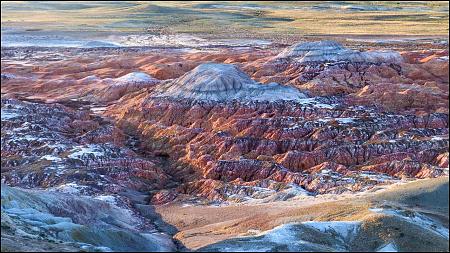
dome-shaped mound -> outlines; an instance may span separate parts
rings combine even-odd
[[[107,78],[102,81],[103,88],[96,90],[90,94],[95,97],[95,100],[103,102],[108,102],[116,100],[129,93],[137,91],[141,89],[146,88],[153,87],[159,83],[160,83],[160,80],[156,79],[149,75],[145,73],[141,72],[132,72],[117,78]]]
[[[295,88],[281,85],[274,83],[264,85],[253,80],[245,73],[235,66],[231,64],[206,63],[198,66],[189,72],[161,87],[156,97],[162,97],[185,98],[195,100],[228,101],[233,100],[250,101],[248,100],[261,101],[294,100],[306,98],[306,95],[302,93]]]
[[[229,64],[225,64],[205,63],[207,64],[202,64],[192,70],[174,81],[174,86],[181,86],[185,89],[193,91],[207,92],[239,90],[249,85],[253,85],[255,82],[246,74],[233,65]]]
[[[155,84],[159,82],[159,80],[154,78],[146,73],[140,72],[132,72],[130,73],[125,75],[118,78],[112,79],[110,81],[111,85],[118,86],[139,85],[151,84]]]
[[[397,52],[389,51],[374,51],[362,52],[356,51],[346,48],[339,43],[334,41],[319,41],[315,42],[298,43],[291,46],[282,51],[279,55],[276,56],[276,59],[286,59],[293,60],[299,63],[328,62],[338,62],[342,61],[353,62],[371,62],[375,63],[382,62],[398,62],[402,61],[402,57]]]

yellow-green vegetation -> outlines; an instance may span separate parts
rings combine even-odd
[[[449,31],[448,18],[449,3],[424,1],[414,2],[375,1],[301,2],[268,1],[264,2],[219,2],[215,1],[197,2],[167,2],[163,1],[145,2],[131,2],[121,1],[104,3],[98,2],[21,2],[2,2],[1,8],[2,27],[18,27],[30,30],[42,29],[47,30],[94,31],[122,31],[126,32],[145,31],[171,33],[189,33],[210,35],[224,37],[268,37],[278,35],[412,35],[416,36],[427,35],[436,35],[447,36]]]

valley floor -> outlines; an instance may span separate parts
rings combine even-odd
[[[189,249],[198,250],[220,250],[226,248],[233,250],[245,249],[247,250],[256,249],[261,242],[243,239],[258,237],[277,230],[282,224],[307,224],[312,221],[321,226],[326,226],[332,222],[345,224],[346,222],[363,224],[364,232],[371,230],[376,230],[377,238],[371,238],[357,235],[345,242],[348,250],[376,250],[364,240],[373,240],[373,245],[395,243],[397,251],[419,251],[428,247],[426,243],[435,242],[436,238],[443,244],[436,245],[435,250],[444,251],[448,250],[448,177],[433,179],[427,179],[411,182],[403,182],[399,184],[373,189],[369,192],[357,194],[310,197],[280,202],[223,206],[189,206],[175,203],[159,206],[155,209],[167,223],[174,225],[177,230],[175,237]],[[280,235],[280,239],[263,250],[274,250],[294,246],[296,240],[304,240],[301,235],[291,240],[284,238]],[[423,238],[417,238],[409,229],[416,226],[423,226],[433,232],[435,228],[442,232],[423,233]],[[388,227],[379,227],[386,222],[398,223],[395,234],[388,234]],[[418,222],[420,218],[433,220],[430,224]],[[333,236],[332,228],[327,231],[326,236]],[[327,250],[321,247],[312,249]],[[352,228],[343,228],[344,231]],[[318,242],[308,242],[312,244]]]

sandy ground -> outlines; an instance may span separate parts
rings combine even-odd
[[[419,180],[411,182],[376,188],[368,192],[356,194],[345,194],[336,196],[326,195],[315,197],[305,197],[289,201],[255,204],[249,204],[225,206],[188,206],[178,203],[157,206],[156,210],[165,222],[174,226],[179,231],[174,235],[187,249],[197,249],[207,245],[238,236],[245,235],[252,231],[264,231],[285,223],[315,220],[319,221],[338,220],[361,220],[373,214],[369,208],[385,204],[388,200],[391,206],[399,205],[420,208],[421,211],[428,210],[448,221],[448,206],[446,212],[444,207],[448,205],[448,176],[443,178]],[[436,197],[447,200],[447,205],[445,205],[445,200],[439,201],[439,205],[432,204]]]

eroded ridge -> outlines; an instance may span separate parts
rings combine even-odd
[[[422,207],[410,209],[397,203],[386,205],[387,213],[370,211],[368,196],[382,189],[420,179],[430,183],[448,178],[448,50],[394,52],[351,49],[336,42],[322,41],[296,44],[287,48],[258,49],[248,48],[235,49],[225,48],[201,52],[167,49],[163,52],[146,48],[46,49],[2,49],[2,184],[31,190],[2,188],[2,220],[11,229],[1,235],[13,246],[18,226],[28,232],[40,231],[39,241],[28,241],[27,236],[18,236],[32,245],[48,238],[51,246],[59,240],[71,242],[57,247],[93,250],[121,250],[121,246],[114,243],[117,233],[129,239],[123,247],[139,250],[161,250],[184,249],[179,240],[189,249],[214,250],[231,246],[246,250],[258,241],[264,249],[284,248],[293,250],[368,249],[408,249],[396,235],[411,238],[418,233],[405,231],[429,231],[419,242],[425,246],[434,241],[440,250],[447,235],[439,220],[446,217],[429,218]],[[75,215],[77,210],[103,208],[112,220],[102,224],[103,214],[95,211],[91,216],[92,225]],[[295,238],[309,234],[320,236],[304,238],[305,244],[287,244],[272,239],[284,232],[295,234]],[[390,229],[385,242],[372,233],[374,223]],[[349,228],[350,237],[337,235],[337,230]],[[355,221],[339,223],[342,217],[332,212],[338,212]],[[375,240],[369,245],[359,246],[361,238]],[[414,220],[401,216],[399,211],[414,214]],[[44,196],[55,201],[51,205],[37,196]],[[97,231],[107,237],[96,241]],[[15,202],[24,203],[20,210],[15,209]],[[226,215],[216,216],[219,207]],[[123,222],[121,218],[133,219],[132,223]],[[105,230],[94,230],[99,223]],[[418,218],[422,227],[413,224]],[[76,237],[60,236],[75,233]],[[152,239],[156,244],[145,244]],[[54,234],[55,229],[65,233]],[[319,237],[330,242],[317,241]],[[232,239],[239,235],[246,238]]]

